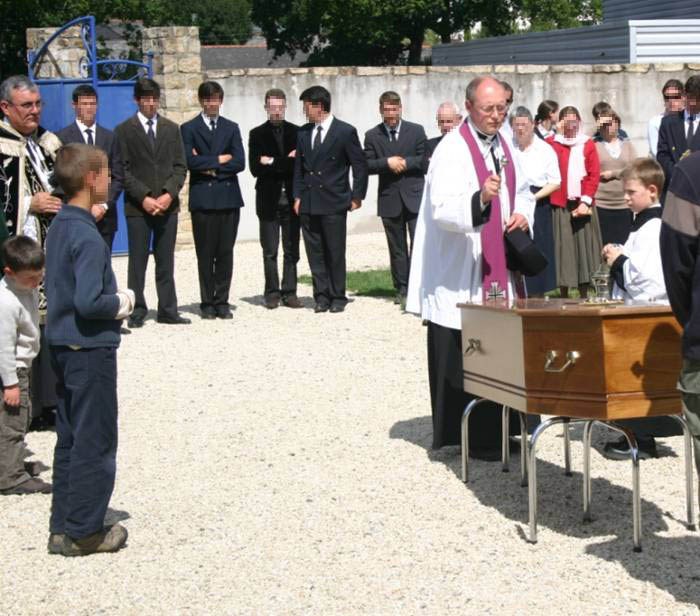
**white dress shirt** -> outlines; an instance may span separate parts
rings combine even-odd
[[[391,140],[391,130],[395,131],[395,137],[398,142],[402,121],[400,120],[396,127],[393,128],[389,127],[386,123],[382,123],[386,131],[386,133],[390,140]]]
[[[95,122],[91,127],[86,125],[76,118],[75,122],[79,129],[85,143],[88,144],[88,135],[86,131],[89,128],[92,134],[93,145],[96,144],[96,126]]]
[[[203,111],[200,115],[204,122],[207,127],[211,130],[211,122],[214,121],[215,126],[218,126],[219,121],[219,117],[218,115],[214,117],[207,116]]]
[[[665,113],[662,112],[649,120],[647,132],[650,156],[655,159],[656,158],[660,125]]]
[[[318,133],[318,127],[321,126],[323,130],[321,131],[320,136],[321,144],[324,141],[333,120],[333,115],[329,114],[324,121],[319,124],[315,124],[313,132],[311,139],[312,147]]]
[[[149,127],[148,125],[149,119],[140,112],[137,112],[137,116],[139,120],[143,127],[144,131],[148,134]],[[151,119],[153,123],[152,128],[155,137],[157,134],[157,129],[158,113]]]
[[[697,133],[700,122],[700,112],[694,114],[693,131],[693,136]],[[684,112],[684,134],[687,136],[689,125],[689,121],[690,115],[687,109]]]

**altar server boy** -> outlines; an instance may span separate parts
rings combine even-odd
[[[118,291],[108,247],[100,235],[91,212],[92,205],[106,202],[109,186],[109,172],[106,154],[95,147],[83,144],[69,144],[59,150],[53,176],[64,191],[65,201],[52,223],[46,240],[47,258],[45,287],[48,303],[46,334],[52,361],[58,380],[57,441],[54,454],[53,496],[50,519],[49,552],[66,556],[81,556],[98,552],[115,552],[125,544],[128,532],[122,525],[104,526],[105,513],[114,487],[117,443],[117,373],[116,354],[120,341],[120,321],[133,311],[134,295],[131,291]]]
[[[616,244],[607,244],[603,249],[603,255],[611,269],[611,277],[614,282],[612,295],[614,299],[653,301],[668,303],[668,299],[664,281],[659,242],[660,235],[662,210],[659,201],[659,194],[664,181],[664,175],[660,166],[655,160],[648,158],[637,158],[622,173],[625,202],[632,212],[634,217],[629,237],[623,246]]]
[[[664,172],[655,160],[648,158],[637,158],[622,173],[625,201],[634,216],[631,232],[624,246],[608,243],[603,249],[603,255],[611,269],[611,277],[614,281],[612,297],[618,299],[668,303],[661,258],[660,241],[662,208],[659,203],[659,195],[664,184]],[[677,424],[669,417],[625,420],[618,423],[633,431],[637,439],[640,460],[657,456],[655,437],[666,437],[680,434]],[[623,437],[605,444],[603,454],[612,459],[629,459],[629,445]]]

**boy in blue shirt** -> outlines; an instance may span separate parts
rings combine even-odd
[[[53,491],[48,552],[68,556],[81,556],[98,552],[115,552],[125,545],[128,531],[119,524],[106,528],[103,520],[113,490],[116,469],[117,423],[116,352],[120,342],[120,321],[133,311],[133,293],[117,289],[108,248],[101,237],[91,212],[91,205],[106,202],[109,185],[109,171],[106,155],[95,147],[82,144],[65,145],[58,153],[54,171],[55,179],[65,193],[65,203],[53,221],[46,240],[46,265],[45,287],[48,303],[46,334],[52,361],[58,379],[57,440],[54,456]]]

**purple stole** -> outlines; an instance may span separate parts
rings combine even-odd
[[[504,242],[504,222],[501,217],[501,206],[499,197],[494,197],[491,201],[491,214],[488,222],[482,226],[481,235],[482,261],[482,296],[485,300],[489,295],[492,283],[496,282],[506,298],[508,293],[508,270],[506,264],[506,254]],[[468,125],[468,121],[464,120],[459,130],[469,149],[477,176],[479,186],[482,186],[491,173],[487,167],[480,149]],[[506,186],[509,194],[511,215],[514,209],[516,184],[515,169],[513,158],[504,138],[499,134],[499,140],[508,162],[504,169],[506,180]]]

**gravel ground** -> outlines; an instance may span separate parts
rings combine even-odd
[[[582,524],[580,431],[573,430],[573,477],[563,476],[562,435],[552,431],[541,440],[539,544],[527,544],[527,493],[519,484],[517,456],[508,475],[496,463],[472,462],[470,485],[460,482],[458,447],[430,452],[431,428],[424,332],[419,320],[384,299],[355,297],[344,314],[313,314],[309,286],[299,290],[307,309],[266,311],[261,305],[262,265],[258,243],[241,243],[236,248],[233,321],[202,321],[197,313],[198,291],[194,251],[176,253],[180,308],[194,320],[192,326],[167,326],[148,319],[144,328],[124,337],[119,353],[120,438],[117,480],[108,519],[121,520],[130,532],[129,544],[121,553],[71,560],[45,553],[50,499],[46,496],[0,498],[3,567],[0,573],[0,614],[421,614],[523,612],[595,614],[696,614],[700,600],[700,537],[682,525],[685,510],[681,438],[664,439],[661,458],[642,463],[643,554],[632,553],[630,465],[592,455],[595,522]],[[386,245],[381,233],[349,237],[349,268],[387,266]],[[34,432],[26,439],[36,458],[51,464],[55,434]],[[118,257],[113,264],[120,280],[126,281],[126,260]],[[147,296],[156,308],[151,268]]]

